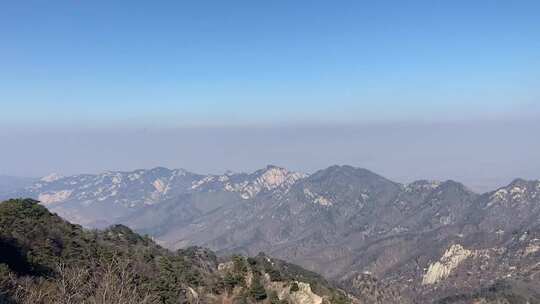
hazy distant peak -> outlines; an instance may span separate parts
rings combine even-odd
[[[517,178],[513,180],[507,187],[511,187],[520,186],[526,187],[530,186],[534,184],[539,181],[528,180],[521,178]]]
[[[346,184],[352,181],[355,184],[362,185],[366,187],[377,187],[385,185],[389,185],[398,186],[398,184],[390,180],[367,169],[359,168],[347,165],[338,166],[340,165],[335,165],[324,169],[320,170],[309,176],[309,180],[313,182],[318,182],[338,184]]]
[[[152,168],[147,171],[156,172],[168,172],[172,171],[171,169],[159,166]]]
[[[223,174],[223,175],[228,176],[234,175],[235,173],[234,171],[230,170],[226,170]]]
[[[349,174],[357,176],[375,177],[379,178],[381,176],[367,169],[363,168],[359,168],[348,165],[334,165],[324,169],[320,170],[318,174]]]
[[[463,184],[459,182],[452,180],[447,180],[439,184],[441,185],[437,188],[444,189],[453,189],[464,192],[472,192],[470,189]]]
[[[51,173],[41,178],[40,180],[44,182],[53,182],[58,180],[64,177],[56,173]]]
[[[540,180],[528,180],[520,178],[517,178],[507,185],[507,186],[499,188],[496,192],[504,192],[504,191],[512,193],[527,193],[540,192]]]
[[[262,170],[280,169],[287,170],[286,168],[271,164],[267,164],[265,168],[261,169]]]
[[[427,180],[423,179],[425,180],[418,180],[404,185],[405,190],[412,191],[429,190],[433,190],[439,187],[442,183],[441,181],[435,180]]]
[[[500,188],[493,192],[489,193],[489,199],[485,207],[490,207],[496,205],[511,207],[517,204],[521,205],[525,203],[536,202],[540,199],[540,181],[537,180],[533,181],[517,178],[508,185]]]
[[[442,183],[442,181],[438,180],[433,180],[424,179],[420,180],[417,180],[412,182],[406,185],[417,186],[428,186],[432,188],[435,188],[441,185]]]

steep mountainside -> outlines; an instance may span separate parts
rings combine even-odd
[[[538,288],[538,284],[528,282],[537,280],[540,269],[539,233],[540,219],[540,181],[516,180],[507,186],[486,194],[476,194],[455,181],[418,181],[408,184],[396,183],[367,170],[346,166],[335,166],[307,175],[291,172],[285,169],[270,166],[250,174],[227,174],[219,176],[205,176],[187,173],[185,182],[164,183],[169,190],[152,201],[125,205],[117,198],[100,200],[101,196],[82,202],[73,193],[63,201],[46,204],[49,208],[67,218],[85,217],[79,223],[87,224],[101,221],[121,223],[152,236],[161,244],[173,249],[196,245],[208,247],[222,254],[240,253],[254,255],[261,251],[298,264],[338,281],[347,290],[359,296],[358,289],[389,290],[424,304],[439,300],[451,301],[454,295],[475,297],[495,288],[500,296],[501,286],[509,286],[506,290]],[[68,178],[42,184],[39,191],[34,188],[26,189],[35,197],[49,191],[56,193],[71,190]],[[141,184],[153,185],[158,177],[149,175],[153,170],[144,171],[151,177]],[[121,191],[114,196],[133,195],[128,191]],[[147,196],[157,189],[148,186]],[[365,279],[366,274],[375,281]]]
[[[96,303],[105,304],[160,303],[289,303],[293,304],[362,303],[334,287],[321,276],[280,260],[270,258],[262,253],[252,258],[237,256],[225,259],[218,258],[210,251],[196,246],[172,252],[163,249],[148,238],[137,235],[125,226],[117,225],[103,231],[88,231],[71,224],[52,214],[32,200],[11,200],[0,203],[0,303]]]

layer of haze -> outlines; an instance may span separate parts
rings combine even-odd
[[[515,122],[494,122],[443,124],[382,124],[339,126],[229,127],[217,128],[127,129],[24,130],[4,129],[0,132],[0,140],[5,147],[0,152],[0,174],[32,176],[38,176],[53,172],[64,174],[91,173],[107,170],[129,170],[159,166],[174,168],[183,168],[200,173],[220,173],[229,169],[235,171],[251,171],[272,164],[306,172],[311,172],[335,164],[347,164],[370,169],[389,178],[404,182],[420,179],[456,179],[479,191],[484,191],[509,182],[516,177],[532,179],[540,178],[540,142],[538,138],[540,121],[527,121]]]

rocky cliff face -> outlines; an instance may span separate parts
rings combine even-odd
[[[473,254],[470,250],[464,249],[461,245],[457,244],[453,244],[443,255],[440,260],[434,263],[430,264],[428,269],[426,273],[424,274],[422,282],[423,285],[431,285],[441,281],[447,279],[452,273],[464,260],[468,258]]]

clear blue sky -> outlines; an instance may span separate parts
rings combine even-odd
[[[4,124],[71,125],[104,125],[108,124],[151,125],[277,124],[285,122],[345,122],[418,120],[427,121],[532,116],[540,111],[540,1],[206,1],[103,1],[99,0],[41,1],[1,1],[0,11],[0,119]]]

